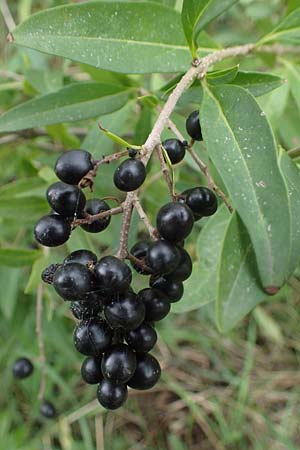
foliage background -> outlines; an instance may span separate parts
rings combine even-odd
[[[163,366],[162,382],[149,393],[132,394],[125,408],[115,413],[105,413],[95,401],[95,387],[83,385],[80,379],[81,356],[75,352],[72,343],[73,321],[66,306],[55,295],[52,289],[45,289],[43,330],[47,357],[47,397],[54,402],[59,412],[59,418],[52,422],[39,418],[37,395],[39,384],[38,350],[35,335],[35,299],[41,268],[51,261],[60,261],[68,251],[82,247],[91,248],[99,254],[106,250],[115,251],[119,234],[120,218],[114,217],[110,227],[100,236],[89,236],[77,229],[66,246],[46,253],[36,248],[32,234],[33,223],[48,209],[43,196],[47,187],[55,178],[52,168],[60,150],[82,145],[98,158],[117,148],[97,131],[96,119],[49,126],[34,135],[31,130],[14,134],[0,136],[1,185],[0,190],[0,312],[0,362],[2,387],[0,397],[0,448],[29,450],[42,449],[101,449],[118,450],[250,449],[263,450],[270,448],[296,450],[300,445],[299,422],[299,367],[300,337],[299,282],[295,276],[276,298],[268,299],[230,333],[221,336],[207,317],[206,308],[179,315],[172,314],[158,326],[160,339],[156,353]],[[0,56],[0,113],[40,93],[53,92],[64,84],[76,81],[111,79],[115,75],[25,49],[3,45]],[[300,145],[299,110],[300,74],[297,56],[289,58],[289,64],[276,61],[270,57],[240,60],[241,69],[268,70],[287,78],[288,82],[270,94],[260,97],[259,101],[271,122],[280,143],[286,150]],[[280,0],[241,0],[238,4],[208,27],[209,34],[219,43],[226,46],[255,40],[278,22],[286,10],[287,2]],[[100,119],[104,126],[137,144],[144,143],[157,114],[147,105],[133,98],[125,107]],[[163,179],[157,176],[157,164],[152,162],[143,200],[152,219],[159,206],[169,198]],[[50,7],[71,2],[46,0],[22,0],[8,2],[17,24],[34,12]],[[11,377],[11,366],[15,358],[24,355],[34,359],[36,368],[34,376],[20,384]],[[176,186],[179,191],[204,181],[188,158],[176,171]],[[114,168],[107,165],[96,179],[95,192],[100,196],[113,195],[112,176]],[[155,90],[169,78],[156,74],[130,77],[130,83],[142,82],[147,89]],[[175,118],[184,134],[183,117],[194,109],[188,100],[180,105]],[[198,236],[204,223],[200,222],[187,244],[190,252],[196,256]],[[143,230],[135,217],[131,234],[131,241]],[[181,10],[181,1],[166,0],[161,2]],[[6,30],[4,24],[0,22],[1,41],[5,42]],[[220,68],[232,65],[227,61]]]

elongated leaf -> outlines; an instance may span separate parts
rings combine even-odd
[[[16,44],[91,65],[98,68],[125,73],[177,72],[186,70],[190,64],[190,55],[180,21],[180,16],[176,11],[162,5],[145,2],[138,3],[128,2],[104,2],[103,1],[61,6],[35,14],[14,30],[13,35]]]
[[[172,305],[172,312],[179,313],[185,312],[196,309],[206,304],[216,300],[217,288],[217,271],[220,254],[226,229],[230,216],[228,210],[223,206],[218,211],[207,223],[201,232],[198,239],[197,244],[198,261],[194,265],[192,275],[184,284],[184,296],[179,302]]]
[[[21,268],[10,268],[0,267],[0,280],[1,286],[5,286],[5,291],[0,297],[0,308],[6,319],[12,319],[15,308],[18,296],[19,288],[19,283],[22,275]]]
[[[300,114],[300,70],[299,66],[297,66],[286,60],[282,60],[287,70],[287,75],[291,92],[297,105]]]
[[[227,85],[220,87],[206,88],[201,106],[200,113],[204,139],[209,155],[222,178],[230,195],[232,201],[244,223],[250,235],[256,254],[260,276],[264,287],[269,293],[275,293],[284,282],[289,262],[289,237],[286,232],[290,225],[287,202],[287,192],[277,164],[277,152],[273,134],[264,114],[254,99],[247,91],[240,87]]]
[[[259,45],[266,42],[275,41],[280,41],[287,42],[295,44],[300,44],[300,8],[299,8],[295,9],[283,19],[275,29],[266,36],[260,40]]]
[[[71,122],[110,113],[122,107],[128,100],[131,91],[114,85],[107,85],[100,83],[89,82],[87,83],[73,84],[53,93],[40,96],[13,108],[0,117],[0,132],[6,132],[59,123],[66,122]]]
[[[286,80],[276,75],[268,73],[258,72],[246,72],[240,71],[234,79],[230,84],[238,85],[244,88],[249,92],[256,97],[262,96],[263,95],[283,85],[286,81]]]
[[[49,210],[46,200],[38,197],[29,197],[25,199],[23,198],[6,198],[0,199],[0,217],[5,219],[8,218],[34,220],[38,219],[41,215],[46,214]]]
[[[237,64],[236,66],[226,69],[216,71],[208,72],[206,76],[208,83],[212,85],[221,84],[226,84],[232,82],[236,77],[238,73],[239,67]]]
[[[249,235],[246,229],[236,213],[231,216],[225,235],[220,258],[217,280],[218,285],[216,306],[217,322],[219,329],[226,332],[231,329],[247,314],[259,303],[267,296],[261,286],[257,269],[255,256]]]
[[[39,250],[32,250],[12,248],[0,248],[0,265],[8,266],[13,267],[20,267],[30,265],[42,254]]]
[[[209,23],[239,0],[184,0],[182,11],[182,20],[184,31],[192,53],[193,58],[196,54],[197,45],[196,43],[199,32]],[[201,49],[201,40],[199,43]]]
[[[287,278],[292,275],[299,263],[300,259],[300,171],[296,165],[282,148],[279,155],[279,166],[283,176],[284,181],[285,181],[288,194],[288,206],[290,218],[290,238],[289,242],[290,246],[290,255],[289,264],[287,272]]]

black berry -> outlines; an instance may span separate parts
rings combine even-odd
[[[164,141],[163,140],[162,145],[166,151],[172,164],[176,164],[183,160],[183,159],[185,155],[185,150],[186,146],[180,140],[176,139],[168,139]]]
[[[88,250],[82,249],[83,250],[78,250],[71,253],[64,259],[64,264],[75,263],[81,264],[86,266],[93,265],[97,262],[97,256],[92,252]]]
[[[184,290],[183,283],[179,281],[180,282],[170,280],[165,278],[162,276],[158,277],[151,277],[150,280],[150,286],[163,292],[168,298],[171,303],[177,302],[178,301],[182,298]]]
[[[100,382],[103,378],[101,367],[101,360],[100,358],[92,357],[87,357],[83,362],[81,368],[81,374],[84,381],[89,384],[96,384]]]
[[[56,182],[49,187],[47,191],[47,200],[51,208],[62,216],[65,217],[72,217],[81,213],[84,208],[86,203],[86,199],[84,193],[76,186],[69,185],[65,183],[61,182]]]
[[[194,222],[193,214],[189,207],[184,204],[177,202],[173,202],[167,204],[160,208],[157,217],[156,222],[158,231],[161,236],[165,239],[171,242],[178,242],[184,239],[189,235],[192,230]]]
[[[104,353],[101,364],[103,376],[107,379],[117,384],[123,384],[127,382],[132,376],[135,371],[136,367],[136,356],[133,350],[132,350],[125,344],[117,344],[119,345],[114,345]]]
[[[217,210],[218,206],[217,198],[213,191],[205,187],[195,187],[197,188],[190,189],[187,194],[185,200],[186,203],[193,213],[199,216],[210,216],[214,214]]]
[[[125,338],[128,345],[138,353],[144,353],[148,352],[155,346],[157,339],[157,334],[154,328],[149,324],[144,322],[137,328],[126,333]]]
[[[27,358],[18,358],[14,363],[12,368],[12,372],[14,377],[19,379],[23,379],[29,377],[32,373],[34,369],[33,365],[29,359]]]
[[[57,416],[57,412],[55,407],[54,406],[50,401],[44,400],[41,405],[40,408],[40,413],[45,417],[51,419],[55,418]]]
[[[90,319],[88,318],[96,317],[100,314],[103,308],[102,303],[98,301],[73,301],[70,305],[70,310],[75,318],[79,320]]]
[[[191,113],[188,117],[186,121],[186,130],[190,137],[196,141],[201,141],[203,140],[201,128],[199,118],[199,111],[197,110]]]
[[[128,159],[123,161],[120,165],[116,170],[114,174],[114,184],[119,190],[127,192],[136,190],[142,185],[146,177],[146,170],[144,164],[140,160],[134,159]]]
[[[122,406],[127,399],[128,393],[126,385],[117,385],[112,382],[108,380],[104,379],[99,385],[97,392],[97,397],[99,402],[104,408],[113,410],[118,408]]]
[[[130,253],[132,255],[136,258],[140,260],[141,262],[145,262],[145,260],[148,250],[150,246],[150,242],[148,241],[142,241],[138,242],[131,248]],[[150,273],[146,270],[145,270],[140,266],[136,264],[131,261],[132,266],[139,274],[143,275],[147,275]]]
[[[99,199],[91,199],[86,202],[85,212],[91,215],[95,215],[109,210],[110,208],[108,204],[104,201]],[[95,220],[95,221],[89,224],[82,224],[81,226],[85,231],[93,233],[97,233],[102,231],[106,229],[110,223],[111,216],[107,216],[104,218]]]
[[[74,343],[77,350],[81,353],[88,356],[98,356],[106,350],[110,346],[112,339],[112,331],[104,321],[100,319],[96,318],[90,318],[92,319],[85,320],[78,324],[74,331]]]
[[[57,269],[53,277],[53,285],[57,293],[65,300],[86,300],[89,292],[93,291],[94,287],[94,281],[92,272],[85,266],[81,264],[75,262],[66,264]]]
[[[93,164],[92,155],[88,152],[84,150],[71,150],[62,154],[58,159],[55,166],[55,172],[59,179],[64,182],[68,184],[77,185],[81,180],[89,171],[93,169]]]
[[[165,276],[166,280],[171,280],[176,282],[180,282],[184,281],[189,278],[192,272],[192,261],[190,256],[186,250],[180,246],[179,250],[180,254],[180,260],[178,265],[175,270]]]
[[[132,278],[132,274],[130,268],[122,261],[116,257],[112,256],[106,256],[99,260],[99,261],[95,266],[94,271],[99,285],[102,290],[113,293],[125,291],[129,286],[131,282]]]
[[[161,369],[159,364],[157,360],[152,355],[148,354],[143,354],[141,355],[137,355],[137,365],[136,370],[132,378],[129,380],[128,385],[132,388],[140,390],[146,390],[152,388],[156,384],[160,377],[161,373]]]
[[[34,234],[37,241],[41,244],[48,247],[53,247],[61,245],[65,243],[68,239],[71,233],[71,227],[70,222],[61,216],[57,214],[53,214],[42,217],[36,224],[34,230]]]
[[[163,274],[171,272],[176,268],[180,260],[180,253],[178,248],[167,241],[159,240],[150,245],[146,258],[146,262],[150,269],[156,274]]]
[[[138,296],[140,300],[144,303],[146,312],[145,315],[145,321],[153,321],[155,322],[163,319],[169,313],[170,309],[170,302],[167,296],[161,291],[157,289],[153,288],[145,288],[139,292]]]
[[[144,305],[137,297],[134,293],[128,291],[124,294],[120,294],[108,304],[105,308],[105,317],[108,322],[112,328],[122,328],[126,330],[130,330],[135,328],[139,326],[143,321],[145,316],[145,309]]]

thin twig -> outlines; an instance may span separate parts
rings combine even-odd
[[[111,209],[97,214],[95,215],[86,214],[84,218],[80,219],[75,219],[72,223],[72,227],[73,227],[84,224],[91,224],[97,220],[103,219],[110,216],[119,214],[123,212],[124,207],[121,205],[119,206]]]
[[[296,147],[296,148],[291,149],[287,151],[287,154],[293,159],[294,159],[300,156],[300,147]]]
[[[157,230],[152,225],[139,200],[137,196],[136,197],[134,201],[134,206],[138,213],[140,218],[143,222],[148,231],[151,238],[151,239],[156,240],[158,239]]]
[[[14,19],[11,13],[6,0],[0,0],[0,10],[2,14],[3,18],[7,28],[10,33],[13,31],[16,26]]]
[[[46,385],[46,372],[45,363],[46,361],[44,345],[42,327],[42,321],[43,305],[42,301],[43,297],[43,285],[44,284],[40,283],[37,290],[36,303],[36,332],[38,344],[39,352],[39,358],[41,369],[40,387],[39,388],[38,399],[41,400],[44,398],[45,389]]]
[[[135,256],[128,252],[125,258],[132,262],[132,264],[133,264],[137,266],[145,272],[146,272],[149,274],[153,274],[152,270],[147,265],[144,261],[140,259],[135,257]]]
[[[167,125],[168,127],[181,142],[184,142],[185,140],[184,136],[181,133],[178,129],[174,122],[170,119],[167,120]]]
[[[128,150],[124,150],[126,151],[123,151],[115,153],[105,156],[101,159],[95,162],[95,166],[94,169],[96,170],[103,164],[108,164],[121,158],[125,156],[128,156]]]
[[[96,446],[96,450],[104,450],[104,441],[103,422],[103,416],[101,415],[97,415],[95,418],[95,426]]]
[[[161,145],[156,145],[156,150],[161,167],[163,175],[167,184],[169,191],[169,193],[173,201],[176,199],[176,195],[174,191],[174,185],[170,176],[168,168],[164,158]]]
[[[132,215],[135,195],[136,194],[131,193],[127,194],[126,199],[123,204],[123,213],[122,226],[120,235],[119,248],[117,253],[116,256],[121,259],[125,259],[128,253],[128,240],[130,224]]]

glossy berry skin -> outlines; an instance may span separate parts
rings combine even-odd
[[[49,247],[53,247],[58,246],[64,244],[68,240],[71,233],[71,226],[69,221],[61,216],[57,214],[50,214],[42,217],[36,224],[34,230],[35,239],[44,246]]]
[[[109,210],[110,208],[108,204],[104,201],[99,199],[91,199],[86,202],[85,212],[91,215],[95,215]],[[97,233],[103,231],[109,226],[111,219],[110,215],[106,217],[101,219],[96,220],[90,224],[86,224],[80,225],[84,230],[91,233]]]
[[[76,186],[69,185],[65,183],[61,182],[57,182],[49,186],[46,194],[47,200],[50,206],[53,210],[59,214],[64,217],[73,217],[76,215],[81,214],[84,208],[86,203],[86,199],[84,193]]]
[[[185,201],[190,208],[193,212],[195,214],[199,216],[210,216],[214,214],[217,210],[218,206],[217,198],[213,191],[205,187],[195,187],[197,188],[190,189],[186,196]]]
[[[192,261],[190,256],[187,251],[183,248],[179,248],[180,254],[180,260],[178,265],[174,271],[170,273],[165,276],[166,279],[169,280],[176,282],[180,282],[184,281],[189,278],[192,272]]]
[[[65,183],[73,185],[77,185],[81,180],[89,171],[93,169],[93,164],[92,155],[88,152],[84,150],[71,150],[64,153],[60,156],[56,162],[55,167],[55,172],[58,178]]]
[[[177,266],[180,260],[180,253],[177,247],[173,245],[167,241],[162,240],[158,240],[150,245],[147,254],[146,258],[146,262],[149,267],[153,273],[158,274],[163,274],[172,272]]]
[[[114,299],[106,306],[104,311],[106,320],[112,328],[122,328],[126,330],[131,330],[139,326],[143,322],[145,315],[145,309],[144,305],[137,297],[134,293],[129,291],[119,295]]]
[[[192,189],[188,189],[184,191],[179,195],[178,202],[185,204],[186,204],[186,198],[188,194],[192,191]],[[193,215],[194,219],[195,222],[200,220],[202,217],[202,215],[197,214],[192,210]],[[178,243],[177,245],[179,245]]]
[[[100,302],[90,301],[73,301],[70,305],[70,310],[75,318],[79,320],[83,320],[98,316],[101,312],[103,308],[102,304]]]
[[[53,286],[58,294],[65,300],[73,301],[74,300],[86,300],[89,292],[93,291],[94,287],[94,280],[92,272],[85,266],[81,264],[77,263],[70,263],[62,266],[55,271],[53,278]]]
[[[138,353],[145,353],[150,351],[155,345],[157,341],[157,334],[154,328],[148,323],[144,322],[137,328],[133,330],[127,332],[125,336],[126,341],[130,347]]]
[[[92,265],[96,264],[97,260],[97,256],[92,252],[88,250],[83,249],[81,250],[77,250],[71,253],[64,259],[63,264],[76,263],[86,266]]]
[[[164,141],[163,140],[162,145],[166,151],[172,164],[176,164],[183,160],[185,156],[186,148],[185,146],[180,140],[176,139],[168,139]]]
[[[128,192],[133,191],[139,188],[143,183],[146,177],[146,170],[144,165],[139,159],[130,159],[124,160],[116,170],[114,174],[114,183],[117,188],[122,191]]]
[[[117,344],[119,345],[114,345],[104,353],[101,365],[103,376],[107,379],[111,381],[116,384],[123,384],[127,382],[132,376],[135,371],[136,367],[136,354],[125,344]]]
[[[145,259],[149,248],[151,243],[148,241],[139,241],[141,242],[137,242],[131,249],[129,253],[138,259],[145,262]],[[136,271],[137,272],[142,275],[147,275],[149,274],[147,270],[145,270],[136,264],[131,261],[132,266]]]
[[[34,369],[33,365],[29,359],[27,358],[18,358],[14,363],[12,368],[12,372],[14,377],[20,379],[24,379],[28,377],[32,374]]]
[[[94,268],[94,271],[99,287],[105,291],[113,293],[121,292],[127,290],[131,282],[132,278],[132,274],[130,269],[124,262],[117,258],[113,256],[108,256],[101,258]]]
[[[96,318],[91,318],[83,321],[78,324],[74,331],[74,343],[77,351],[87,356],[98,356],[111,346],[113,332],[103,320]]]
[[[171,303],[174,303],[178,301],[182,298],[184,291],[183,283],[179,281],[180,282],[169,280],[162,276],[158,277],[153,277],[153,275],[150,279],[150,286],[163,292],[168,298]]]
[[[101,367],[101,358],[89,357],[87,357],[83,362],[81,368],[81,375],[84,381],[88,384],[95,384],[100,383],[103,378]]]
[[[186,121],[186,130],[190,137],[196,141],[201,141],[203,140],[201,128],[199,118],[199,111],[197,110],[191,113],[188,117]]]
[[[161,369],[159,364],[157,360],[152,355],[145,353],[147,354],[137,355],[137,365],[136,370],[132,378],[129,380],[128,385],[132,388],[140,390],[146,390],[152,388],[156,384],[160,377],[161,373]]]
[[[50,402],[46,400],[44,400],[41,405],[40,410],[41,415],[42,415],[47,418],[52,419],[56,417],[57,416],[57,412],[52,402]]]
[[[171,202],[161,207],[157,215],[156,223],[159,234],[165,239],[170,242],[174,243],[179,242],[184,239],[189,235],[192,230],[194,222],[193,214],[189,207],[179,202]]]
[[[110,381],[105,379],[103,379],[98,388],[97,393],[97,397],[100,404],[105,408],[110,410],[114,410],[122,406],[125,402],[128,396],[128,393],[126,385],[117,385]]]
[[[159,321],[166,317],[170,310],[170,302],[167,296],[161,291],[157,289],[153,288],[145,288],[139,292],[138,296],[140,300],[144,303],[145,307],[145,320],[150,322],[155,321],[153,322]]]

